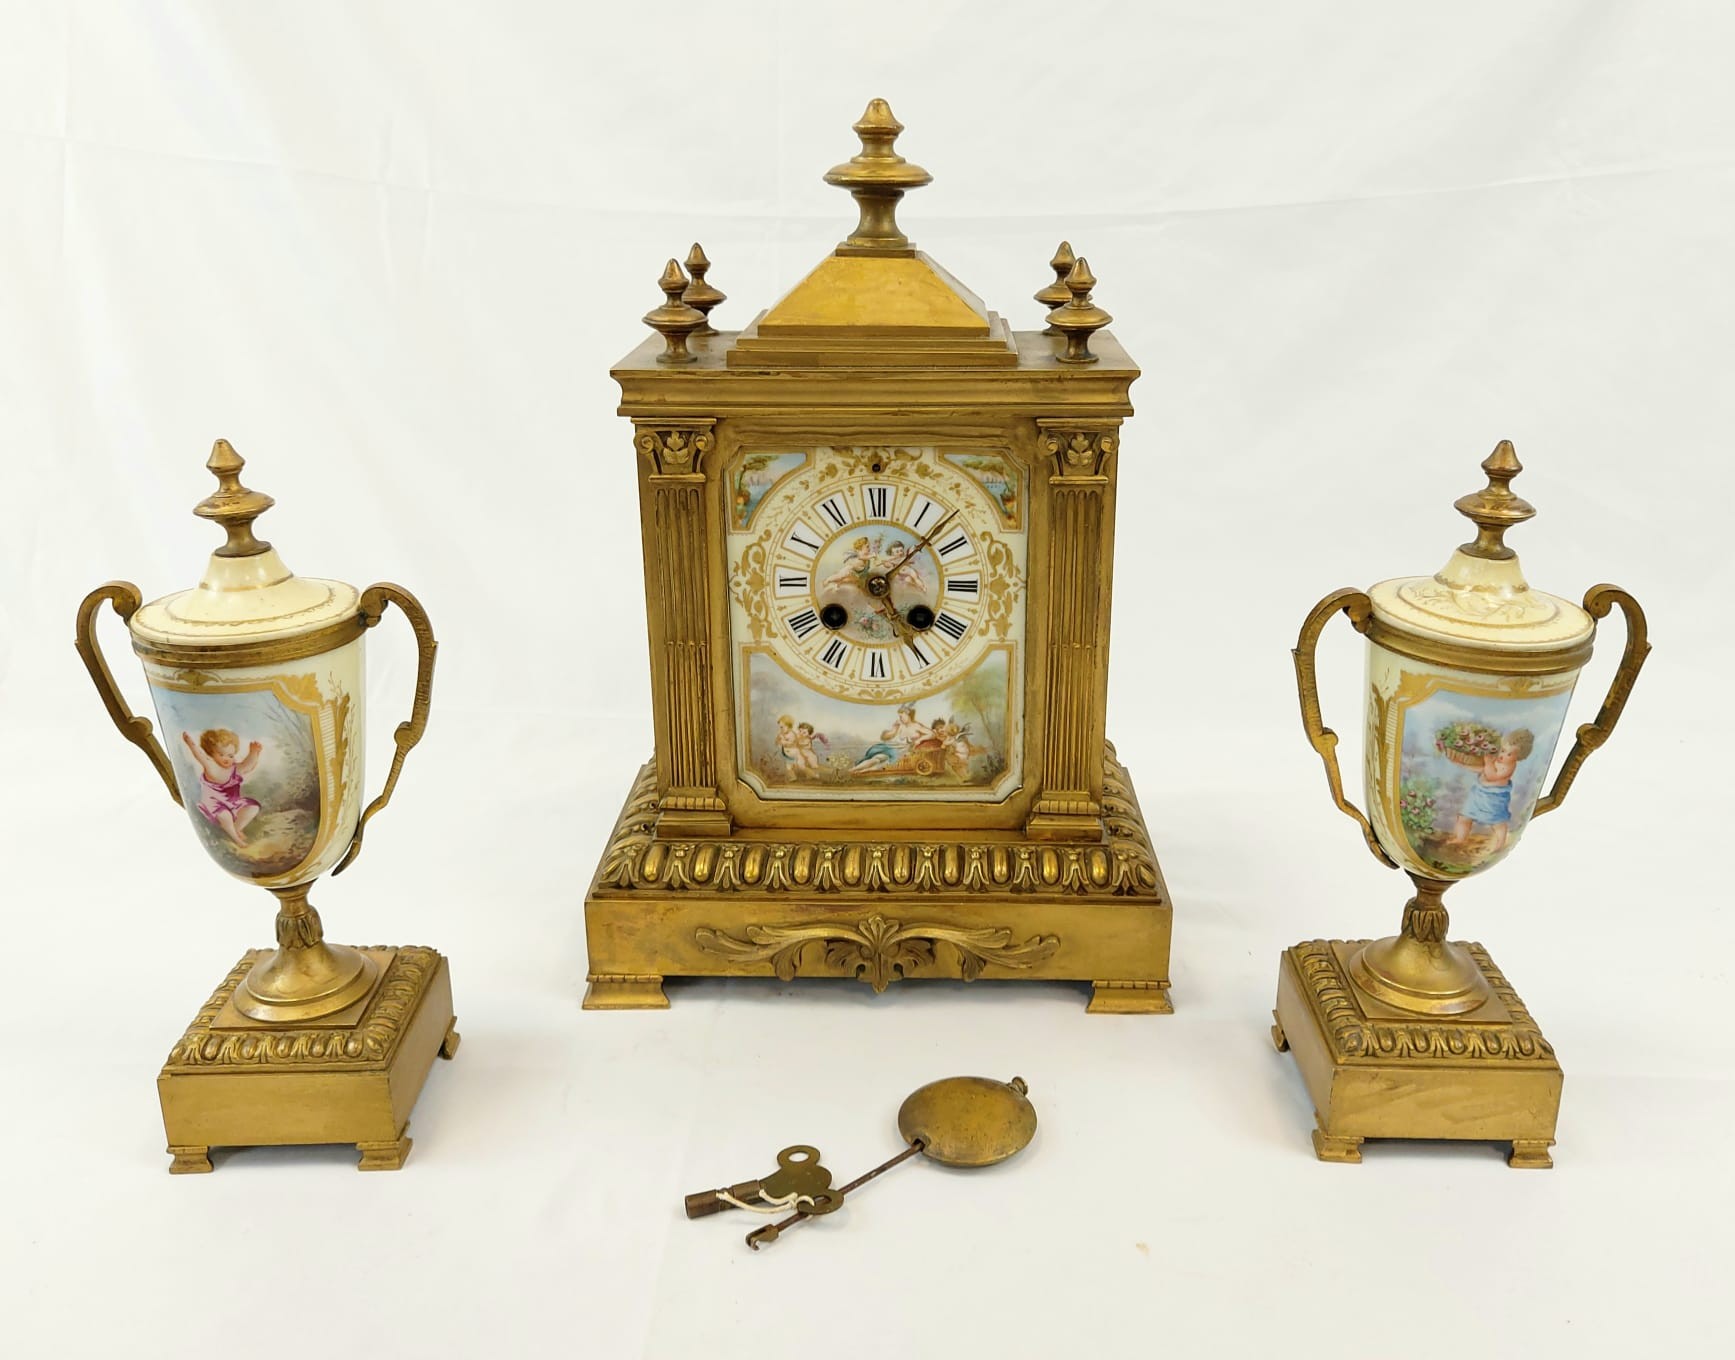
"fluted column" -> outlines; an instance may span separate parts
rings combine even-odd
[[[706,479],[703,463],[713,446],[712,418],[635,420],[637,448],[647,461],[645,536],[644,548],[658,763],[659,835],[727,835],[732,826],[717,786],[711,670],[710,601],[712,596],[704,501]]]
[[[1112,562],[1114,459],[1118,446],[1119,421],[1038,420],[1043,445],[1049,456],[1048,617],[1043,744],[1043,784],[1026,826],[1027,834],[1041,839],[1093,839],[1100,836],[1104,766],[1107,650]]]

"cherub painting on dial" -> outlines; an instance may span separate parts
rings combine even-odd
[[[1001,451],[942,451],[924,447],[820,448],[806,454],[747,454],[736,469],[735,528],[731,535],[732,631],[737,652],[741,773],[763,797],[1001,799],[1018,785],[1020,757],[1025,536],[1018,471]]]
[[[1422,861],[1448,876],[1463,875],[1491,865],[1508,853],[1529,820],[1542,789],[1571,690],[1552,695],[1518,699],[1473,696],[1447,691],[1437,693],[1405,713],[1398,812],[1405,838]]]
[[[811,793],[830,788],[991,787],[1005,770],[1007,668],[1003,656],[991,655],[969,676],[949,689],[922,700],[887,707],[831,700],[770,669],[755,674],[754,701],[769,707],[753,714],[752,748],[757,752],[755,771],[768,785],[802,785]]]

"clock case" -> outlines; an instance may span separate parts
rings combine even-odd
[[[614,367],[637,453],[655,730],[655,757],[638,772],[587,895],[588,1009],[667,1007],[667,976],[859,977],[880,991],[901,978],[1088,981],[1092,1012],[1169,1013],[1170,900],[1130,781],[1104,734],[1119,431],[1139,369],[1103,326],[1111,319],[1090,301],[1088,265],[1057,255],[1072,300],[1050,313],[1050,331],[1017,332],[904,237],[894,219],[898,198],[930,177],[891,148],[901,127],[880,100],[854,125],[863,151],[825,176],[853,194],[862,212],[857,230],[785,297],[741,332],[710,331],[705,318],[722,296],[703,279],[710,262],[694,247],[691,283],[672,260],[661,282],[668,300],[645,319],[657,332]],[[1002,450],[1028,487],[1022,784],[1001,803],[761,799],[737,771],[726,471],[740,450],[884,446]]]

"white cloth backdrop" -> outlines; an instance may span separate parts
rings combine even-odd
[[[1729,838],[1730,517],[1735,220],[1735,9],[1721,3],[1123,4],[32,3],[0,2],[0,804],[6,936],[0,983],[0,1334],[10,1355],[531,1355],[1075,1354],[1085,1348],[1206,1356],[1728,1354],[1731,929],[1717,856]],[[1089,255],[1118,336],[1145,367],[1124,439],[1110,732],[1135,776],[1176,904],[1173,1018],[1089,1018],[1071,987],[685,984],[668,1014],[581,1015],[582,890],[650,737],[632,445],[607,367],[640,339],[663,261],[702,239],[732,328],[775,300],[849,228],[852,206],[819,176],[856,147],[847,125],[879,94],[908,126],[900,148],[936,176],[900,213],[915,240],[1022,329],[1060,237]],[[214,437],[231,438],[279,505],[261,526],[297,571],[415,589],[443,637],[431,729],[354,872],[315,894],[335,938],[433,944],[450,953],[465,1048],[428,1083],[402,1174],[358,1177],[348,1149],[237,1153],[208,1178],[168,1177],[153,1081],[169,1045],[242,948],[268,941],[271,903],[207,863],[143,761],[113,733],[68,644],[80,594],[117,575],[156,595],[194,583],[215,535],[190,516]],[[1572,596],[1608,578],[1648,605],[1657,649],[1617,737],[1506,867],[1452,894],[1458,935],[1487,942],[1556,1045],[1568,1074],[1553,1173],[1510,1172],[1490,1146],[1373,1146],[1359,1169],[1315,1164],[1301,1082],[1265,1037],[1279,950],[1296,939],[1392,930],[1405,892],[1334,810],[1298,725],[1288,652],[1303,612],[1329,588],[1435,569],[1467,528],[1449,509],[1499,437],[1515,439],[1540,518],[1512,535],[1536,584]],[[810,1140],[845,1177],[896,1149],[892,1114],[906,1090],[954,1071],[1027,1078],[1043,1127],[1021,1160],[975,1176],[915,1164],[757,1258],[734,1221],[684,1222],[680,1194],[766,1169],[776,1147]],[[414,650],[396,617],[372,641],[372,778],[408,700]],[[1325,705],[1358,768],[1359,646],[1345,628],[1324,647]],[[1619,653],[1613,621],[1574,712],[1589,716]],[[137,706],[146,696],[113,620],[104,634]]]

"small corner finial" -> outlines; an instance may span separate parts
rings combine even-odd
[[[1467,556],[1503,561],[1515,556],[1514,550],[1504,544],[1503,535],[1507,530],[1532,518],[1536,512],[1534,507],[1511,490],[1510,483],[1523,469],[1510,440],[1501,440],[1480,466],[1489,481],[1483,489],[1454,501],[1455,508],[1477,525],[1477,539],[1459,547]]]
[[[687,349],[687,338],[704,324],[704,314],[681,300],[689,284],[688,277],[674,258],[670,258],[659,280],[659,286],[665,296],[664,302],[643,317],[644,323],[660,333],[666,342],[665,351],[657,356],[657,362],[665,364],[683,364],[693,362],[697,356]]]
[[[1066,340],[1066,349],[1056,358],[1062,363],[1085,364],[1097,362],[1098,357],[1089,351],[1090,336],[1113,321],[1112,316],[1094,303],[1091,293],[1097,281],[1084,257],[1078,257],[1066,275],[1065,284],[1070,296],[1069,300],[1049,313],[1049,325]]]
[[[884,99],[873,98],[852,128],[860,140],[861,152],[826,172],[824,182],[848,189],[858,204],[861,216],[856,228],[837,249],[840,254],[908,255],[914,252],[913,244],[904,236],[895,219],[897,204],[906,191],[931,183],[932,176],[923,168],[907,161],[893,149],[895,141],[904,129]]]
[[[682,294],[682,301],[700,312],[703,320],[693,334],[700,337],[718,334],[708,319],[711,311],[726,299],[726,295],[707,282],[705,276],[712,264],[699,244],[695,241],[686,259],[686,268],[692,279]]]
[[[1038,290],[1033,296],[1047,313],[1071,300],[1071,293],[1066,284],[1066,279],[1076,261],[1075,255],[1069,242],[1062,240],[1049,264],[1055,275],[1053,282]],[[1042,333],[1059,336],[1060,332],[1050,323]]]
[[[218,489],[195,506],[194,514],[223,525],[227,535],[226,543],[215,551],[221,557],[243,557],[256,555],[269,551],[271,544],[255,537],[251,527],[254,521],[274,505],[272,496],[246,488],[239,480],[246,463],[228,440],[219,438],[214,443],[205,467],[218,478]]]

